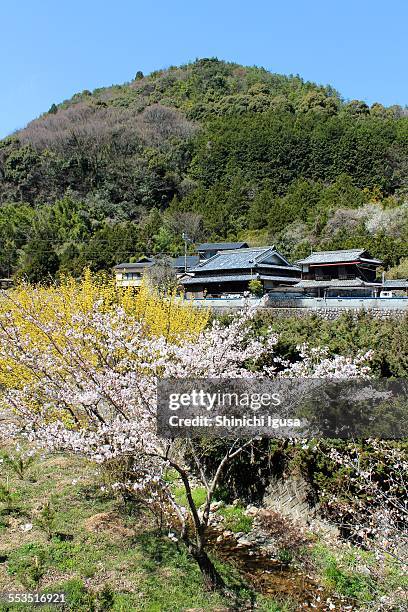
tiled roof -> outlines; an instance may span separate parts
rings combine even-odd
[[[301,268],[299,266],[289,265],[284,265],[264,263],[259,263],[258,265],[257,263],[257,268],[261,269],[264,268],[268,268],[268,269],[272,268],[277,269],[281,269],[286,271],[290,270],[291,271],[301,272]]]
[[[275,247],[259,247],[257,248],[247,248],[225,251],[221,251],[212,257],[202,262],[190,271],[199,273],[209,271],[217,271],[239,269],[254,269],[258,263],[260,263],[268,257],[276,253]]]
[[[368,258],[360,257],[360,261],[364,263],[375,263],[379,265],[380,265],[384,262],[383,261],[375,258]]]
[[[388,289],[396,288],[394,289],[401,288],[408,288],[408,279],[391,279],[389,280],[385,280],[383,284],[384,288],[390,288]]]
[[[306,258],[298,261],[297,264],[309,264],[342,263],[352,262],[361,259],[362,255],[366,253],[365,249],[351,249],[347,250],[342,250],[328,251],[314,252]],[[381,261],[366,256],[363,261],[369,262],[382,263]]]
[[[361,280],[363,279],[340,280],[335,279],[331,280],[323,281],[313,280],[302,280],[293,287],[296,288],[337,288],[370,287],[381,287],[381,283],[371,283]]]
[[[146,258],[143,258],[137,262],[127,263],[122,263],[115,266],[114,267],[115,270],[134,270],[147,268],[160,263],[160,259],[154,257]],[[166,260],[169,265],[174,268],[180,268],[184,269],[185,263],[187,263],[187,269],[197,265],[200,260],[198,255],[188,255],[185,262],[184,256],[180,256]]]
[[[238,249],[248,247],[248,244],[245,242],[222,242],[218,243],[202,243],[197,246],[197,251],[202,251],[225,250]]]
[[[181,279],[181,283],[184,285],[205,284],[210,283],[219,283],[240,281],[261,280],[269,280],[279,282],[290,282],[295,283],[299,281],[299,279],[295,278],[262,274],[257,274],[256,276],[249,274],[239,274],[235,275],[228,275],[206,276],[188,277],[186,276]]]
[[[153,266],[155,262],[152,258],[151,260],[148,261],[138,262],[131,263],[131,262],[126,263],[122,263],[114,266],[115,271],[116,270],[131,270],[144,269]]]
[[[185,260],[185,256],[179,256],[174,258],[171,262],[171,266],[174,268],[180,268],[184,269],[185,265],[185,263],[187,264],[187,268],[190,268],[197,265],[198,264],[200,260],[198,255],[188,255]]]

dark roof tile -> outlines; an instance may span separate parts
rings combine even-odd
[[[210,271],[236,270],[245,269],[250,270],[256,268],[257,265],[262,263],[268,258],[274,256],[279,258],[280,266],[287,261],[278,253],[274,247],[267,247],[245,248],[224,251],[220,251],[215,255],[204,261],[190,271],[200,273]],[[273,268],[273,262],[269,265]]]
[[[197,246],[197,251],[210,251],[217,250],[215,251],[236,249],[245,248],[249,246],[246,242],[221,242],[219,243],[202,243]]]
[[[379,260],[374,259],[370,257],[361,257],[366,253],[366,249],[348,249],[346,250],[338,250],[314,252],[307,257],[297,262],[299,264],[310,264],[343,263],[352,262],[360,259],[364,259],[365,262],[371,262],[380,264],[383,263]]]
[[[298,278],[294,278],[281,276],[277,276],[265,274],[254,275],[248,274],[235,274],[233,275],[223,275],[209,276],[185,277],[181,279],[183,285],[205,284],[210,283],[220,283],[240,281],[263,280],[270,280],[278,282],[289,282],[296,283],[300,280]]]

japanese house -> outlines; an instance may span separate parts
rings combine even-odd
[[[183,273],[188,270],[194,267],[199,263],[200,259],[198,255],[189,255],[185,256],[184,255],[173,258],[175,259],[170,260],[170,264],[175,270],[178,275]]]
[[[203,243],[198,245],[196,250],[197,250],[200,260],[206,260],[216,255],[218,251],[233,250],[244,248],[248,248],[248,244],[245,242],[224,242],[220,243]]]
[[[122,263],[114,266],[115,279],[117,287],[139,287],[142,282],[143,276],[149,268],[160,264],[160,258],[144,256],[134,263]],[[199,262],[199,255],[186,255],[168,259],[167,262],[175,271],[177,276],[181,276],[192,267],[196,266]]]
[[[154,265],[155,261],[153,257],[144,256],[134,263],[122,263],[115,266],[114,267],[115,278],[117,287],[139,287],[142,282],[143,275],[148,268]]]
[[[297,262],[301,269],[301,281],[295,286],[296,290],[302,290],[303,294],[318,297],[333,297],[337,296],[348,297],[369,297],[377,295],[382,286],[381,281],[376,279],[377,269],[383,262],[374,258],[364,249],[350,249],[344,250],[313,252],[308,257]]]
[[[408,279],[393,279],[389,280],[384,280],[382,289],[385,291],[390,291],[397,296],[408,296]]]
[[[187,298],[220,297],[231,295],[242,295],[249,290],[249,284],[251,280],[259,280],[265,292],[279,285],[288,286],[296,284],[300,279],[300,267],[291,265],[273,246],[253,248],[242,247],[219,251],[211,257],[202,261],[195,267],[189,270],[188,274],[182,277],[180,281],[184,288]]]

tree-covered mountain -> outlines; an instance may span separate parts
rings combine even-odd
[[[367,105],[360,100],[345,102],[333,88],[303,81],[300,77],[276,75],[258,67],[245,67],[211,58],[153,73],[145,77],[138,71],[134,80],[127,84],[83,92],[58,105],[53,104],[49,111],[0,143],[0,276],[18,273],[38,282],[66,270],[78,275],[85,265],[95,269],[108,269],[119,261],[132,259],[143,253],[180,253],[183,249],[181,234],[186,230],[192,240],[244,239],[254,244],[275,243],[292,259],[307,254],[311,249],[363,246],[385,261],[386,267],[395,266],[408,256],[408,111],[398,106]]]

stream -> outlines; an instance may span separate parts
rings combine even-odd
[[[240,544],[233,535],[225,537],[218,541],[223,531],[211,526],[209,532],[212,550],[216,553],[217,557],[235,566],[243,578],[258,592],[278,600],[288,598],[296,602],[299,610],[307,609],[322,610],[356,610],[351,603],[336,597],[331,596],[309,576],[301,571],[290,567],[286,564],[272,558],[253,544]]]

